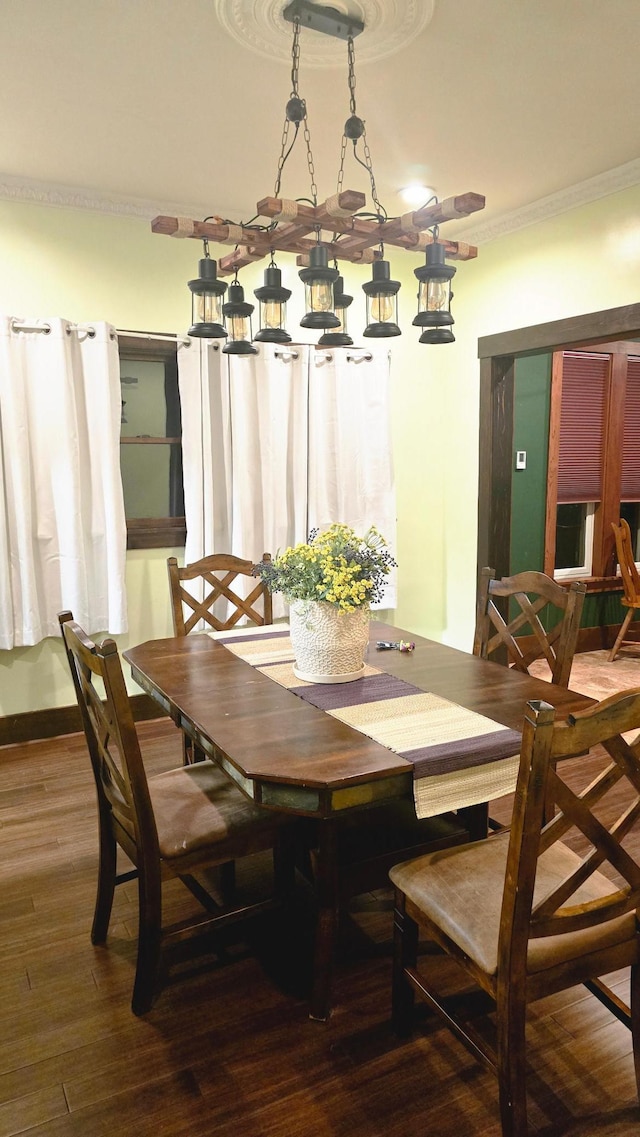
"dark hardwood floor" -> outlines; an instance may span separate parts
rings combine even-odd
[[[389,1026],[391,913],[387,893],[361,897],[344,927],[335,983],[335,1012],[327,1024],[308,1021],[306,1000],[313,901],[301,882],[293,918],[271,917],[254,926],[245,943],[233,943],[163,992],[150,1015],[137,1020],[130,1011],[136,924],[136,886],[131,882],[117,893],[108,948],[93,948],[89,938],[96,873],[96,824],[93,786],[82,735],[0,749],[0,1137],[26,1132],[35,1137],[238,1137],[499,1137],[496,1083],[433,1017],[423,1016],[411,1041],[397,1042]],[[578,988],[538,1003],[529,1016],[530,1133],[538,1135],[625,1137],[640,1130],[629,1032],[585,991]],[[180,763],[181,741],[168,721],[142,723],[140,733],[150,773]],[[169,903],[176,916],[194,901],[176,884]],[[261,885],[265,867],[257,864],[242,882],[247,891]],[[456,974],[435,954],[432,962],[455,991]],[[618,988],[625,992],[626,975],[618,975]]]

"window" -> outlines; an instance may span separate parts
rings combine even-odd
[[[554,576],[558,579],[591,575],[592,564],[594,503],[561,503],[557,505],[556,522],[556,543]]]
[[[545,561],[545,571],[559,579],[586,576],[602,579],[616,575],[615,548],[611,525],[623,515],[629,520],[637,556],[640,549],[640,357],[635,342],[599,345],[593,350],[559,352],[554,354],[552,372]]]
[[[185,533],[180,408],[177,374],[177,345],[175,339],[120,333],[119,341],[122,406],[121,431],[121,469],[124,492],[128,548],[170,547],[185,544]]]

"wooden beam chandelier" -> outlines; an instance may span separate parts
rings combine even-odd
[[[254,342],[291,343],[285,327],[286,303],[292,293],[281,285],[281,273],[274,260],[275,252],[295,253],[305,289],[305,313],[300,326],[322,332],[318,342],[321,346],[348,346],[354,343],[347,330],[347,310],[353,298],[345,293],[337,261],[372,265],[372,278],[362,286],[366,297],[366,337],[375,339],[399,336],[397,296],[401,284],[391,278],[389,261],[385,259],[385,244],[413,252],[425,251],[425,263],[413,271],[418,280],[418,311],[412,323],[422,329],[420,343],[433,344],[454,342],[451,282],[456,270],[448,261],[475,259],[478,249],[465,243],[439,239],[439,225],[484,209],[485,197],[471,192],[439,201],[433,196],[422,208],[398,217],[390,217],[379,200],[364,123],[356,109],[354,40],[365,24],[309,0],[292,0],[283,11],[283,17],[293,25],[291,91],[287,104],[273,195],[257,202],[256,215],[248,222],[236,223],[213,215],[202,221],[163,216],[153,219],[152,232],[202,240],[204,255],[200,260],[198,277],[188,282],[192,295],[192,336],[227,339],[223,351],[234,354],[255,354]],[[305,100],[298,93],[301,25],[347,41],[350,112],[344,127],[336,192],[319,205]],[[282,170],[300,134],[305,139],[311,197],[292,200],[281,196]],[[252,338],[250,317],[255,307],[247,302],[237,274],[242,267],[269,256],[263,286],[254,291],[260,305],[260,329]],[[374,212],[365,212],[366,198],[362,192],[343,189],[345,155],[351,143],[355,159],[368,173]],[[209,242],[234,246],[233,251],[216,262],[209,254]],[[226,303],[227,284],[218,278],[233,275]]]

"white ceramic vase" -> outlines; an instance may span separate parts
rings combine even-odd
[[[297,600],[291,602],[289,617],[291,640],[295,658],[294,673],[300,679],[316,683],[336,683],[349,682],[361,677],[364,671],[364,658],[369,636],[369,622],[370,612],[368,606],[349,612],[342,612],[334,606],[323,601]]]

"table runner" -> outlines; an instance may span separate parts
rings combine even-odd
[[[293,672],[294,657],[287,624],[209,633],[229,650],[307,702],[358,730],[405,759],[412,765],[415,807],[418,817],[425,817],[494,799],[514,791],[517,776],[521,735],[486,717],[419,688],[368,663],[362,678],[348,684],[314,684],[298,679]]]

